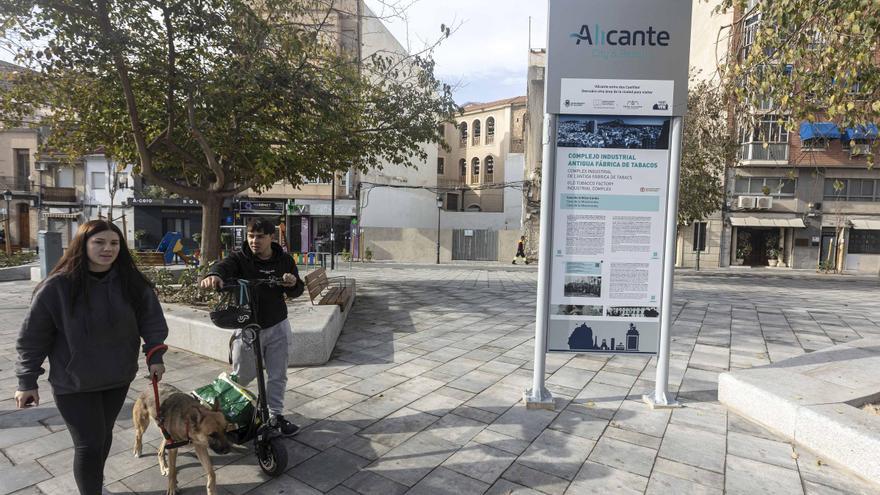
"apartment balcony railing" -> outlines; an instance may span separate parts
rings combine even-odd
[[[753,143],[745,143],[741,144],[740,153],[740,160],[745,161],[762,161],[787,162],[789,157],[789,143],[771,143],[765,148],[763,143],[755,142]]]
[[[42,200],[45,202],[54,202],[77,203],[77,198],[76,189],[72,187],[44,187],[42,193]]]
[[[442,178],[438,177],[437,182],[438,180],[438,186],[442,188],[459,188],[466,185],[465,178],[454,178],[456,179]]]
[[[31,192],[33,188],[31,181],[26,177],[4,176],[0,176],[0,190],[4,190],[8,189],[13,192]]]
[[[474,134],[472,137],[472,145],[476,146],[480,144],[481,135],[479,134]]]

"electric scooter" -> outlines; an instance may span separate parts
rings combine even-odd
[[[238,319],[243,323],[241,334],[242,341],[254,350],[255,355],[258,392],[254,416],[248,424],[234,431],[227,433],[227,438],[235,444],[243,445],[253,439],[255,452],[261,469],[269,476],[276,477],[286,470],[288,462],[287,450],[284,443],[285,436],[275,427],[270,425],[270,416],[267,404],[263,357],[260,342],[261,326],[257,323],[258,301],[255,288],[259,286],[282,287],[281,281],[273,278],[267,279],[236,279],[224,281],[221,292],[242,291],[249,310]]]

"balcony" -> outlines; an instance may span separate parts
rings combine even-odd
[[[33,188],[31,181],[26,177],[0,176],[0,190],[4,190],[8,189],[14,193],[19,192],[31,192]]]
[[[437,182],[438,187],[446,189],[463,188],[466,184],[464,178],[458,178],[454,179],[444,178],[438,177]]]
[[[44,187],[42,194],[42,201],[47,202],[72,203],[78,203],[76,189],[72,187]]]
[[[739,157],[742,162],[752,162],[787,163],[789,158],[789,147],[788,143],[771,143],[765,148],[762,142],[753,142],[751,143],[745,143],[741,144],[740,155]]]

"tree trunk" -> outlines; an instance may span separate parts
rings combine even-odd
[[[201,200],[202,206],[202,224],[200,254],[200,264],[205,265],[218,259],[220,254],[220,222],[223,198],[210,193]]]

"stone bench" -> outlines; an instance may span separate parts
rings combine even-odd
[[[288,340],[289,366],[298,366],[321,365],[329,360],[345,321],[356,298],[354,280],[351,278],[352,296],[344,310],[336,305],[312,306],[306,296],[302,296],[288,306],[288,318],[292,330]],[[169,334],[166,344],[170,346],[221,361],[227,362],[229,350],[229,341],[233,331],[216,327],[210,320],[207,309],[197,309],[178,304],[163,303]]]

